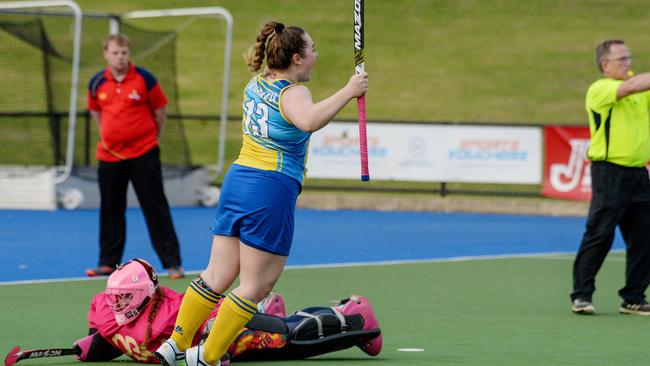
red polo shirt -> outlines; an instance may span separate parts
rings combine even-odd
[[[100,118],[99,131],[100,139],[97,146],[96,156],[99,161],[113,162],[136,158],[143,155],[158,144],[157,138],[158,128],[152,111],[165,107],[168,101],[154,76],[147,70],[130,64],[127,74],[121,82],[116,81],[108,68],[96,74],[90,81],[88,91],[88,110],[100,112]]]

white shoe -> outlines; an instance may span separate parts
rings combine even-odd
[[[155,352],[156,356],[163,366],[178,366],[185,365],[184,361],[185,357],[185,353],[179,351],[178,347],[173,339],[170,338],[162,344]]]
[[[218,361],[216,364],[210,364],[205,361],[204,356],[204,345],[200,345],[187,349],[185,352],[185,361],[187,366],[220,366],[222,362]]]

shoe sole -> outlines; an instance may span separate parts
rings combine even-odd
[[[595,308],[592,306],[587,307],[583,308],[577,308],[572,306],[572,311],[577,314],[588,315],[593,315],[595,312]]]
[[[160,362],[162,366],[170,366],[165,359],[163,355],[157,352],[154,352],[154,354],[156,357]]]
[[[185,360],[186,359],[176,360],[172,363],[167,362],[165,357],[161,352],[155,351],[154,354],[162,366],[177,366],[186,365]]]
[[[621,307],[620,309],[619,307],[619,312],[620,314],[629,315],[635,315],[646,316],[650,316],[650,312],[647,311],[633,310]]]

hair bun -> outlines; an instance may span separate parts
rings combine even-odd
[[[284,24],[280,23],[276,23],[275,27],[274,29],[275,33],[281,33],[284,29],[285,28]]]

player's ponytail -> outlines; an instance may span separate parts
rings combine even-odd
[[[264,60],[267,40],[271,35],[275,33],[276,29],[281,25],[283,29],[284,26],[277,22],[273,21],[268,21],[262,28],[256,39],[256,44],[250,48],[244,56],[246,60],[249,71],[254,72],[260,70]]]
[[[302,28],[294,26],[285,27],[285,25],[276,21],[268,21],[262,28],[256,40],[256,44],[244,55],[249,71],[254,72],[260,70],[265,58],[267,61],[267,68],[283,70],[290,66],[293,54],[302,54],[306,46],[306,42],[302,35],[306,34]]]
[[[154,321],[163,299],[162,289],[158,288],[152,297],[148,315],[146,332],[143,341],[139,346],[141,353],[148,351],[149,342],[151,337],[152,323]]]

